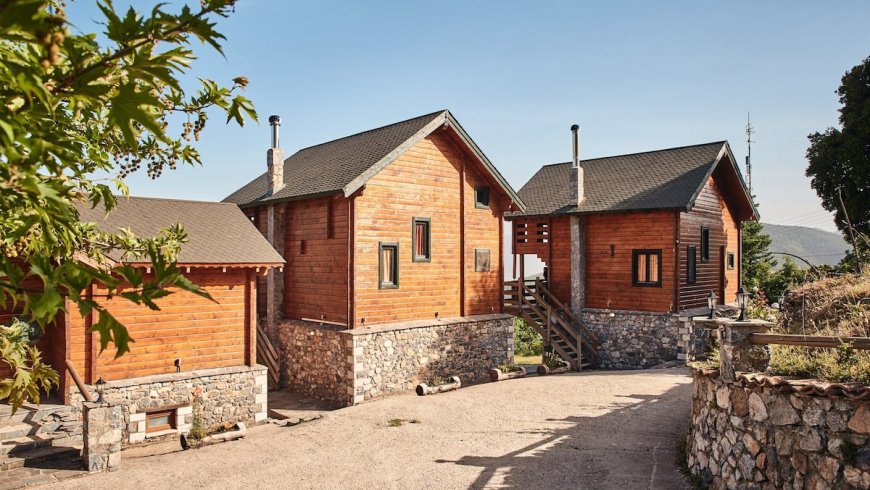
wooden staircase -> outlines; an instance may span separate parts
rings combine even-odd
[[[525,319],[543,338],[545,349],[550,348],[560,357],[569,363],[576,372],[588,367],[597,367],[599,363],[599,343],[594,333],[586,327],[582,320],[560,301],[548,290],[540,279],[532,281],[506,281],[505,286],[505,311]]]

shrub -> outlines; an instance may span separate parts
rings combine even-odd
[[[515,353],[522,356],[532,356],[541,355],[543,350],[543,340],[540,334],[537,333],[532,326],[520,318],[514,318],[515,336]]]

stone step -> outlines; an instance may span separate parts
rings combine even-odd
[[[70,420],[75,420],[76,414],[72,407],[64,405],[52,404],[32,405],[34,404],[25,404],[13,414],[9,405],[0,405],[0,426],[22,422],[38,422],[43,420],[48,417],[55,419]]]
[[[40,427],[26,423],[21,422],[10,424],[0,427],[0,443],[7,441],[24,437],[36,434]]]
[[[4,441],[0,445],[0,455],[9,455],[41,447],[52,445],[52,438],[39,435],[34,435],[32,436],[26,436]]]
[[[80,458],[81,448],[74,445],[50,445],[48,446],[38,447],[10,455],[4,458],[0,458],[0,471],[4,471],[53,460],[70,460]]]

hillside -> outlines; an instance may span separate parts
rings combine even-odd
[[[809,227],[797,226],[789,226],[763,223],[764,230],[772,239],[771,251],[791,253],[804,258],[815,265],[829,264],[834,266],[841,260],[849,246],[840,234]]]

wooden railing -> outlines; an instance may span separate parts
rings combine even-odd
[[[782,345],[800,346],[820,348],[835,348],[847,343],[852,349],[870,350],[870,338],[866,337],[845,337],[817,336],[759,333],[754,333],[750,335],[750,343],[758,345],[765,345],[769,344]]]
[[[540,279],[535,280],[537,290],[543,292],[544,298],[548,304],[552,304],[557,308],[557,312],[562,315],[567,316],[570,320],[580,331],[580,333],[586,337],[585,341],[589,344],[597,359],[597,352],[599,345],[597,338],[593,332],[587,328],[582,320],[569,308],[565,305],[545,287],[541,283]]]
[[[280,380],[280,368],[279,357],[261,325],[257,325],[257,353],[258,361],[267,367],[269,377],[273,383],[277,385]]]

